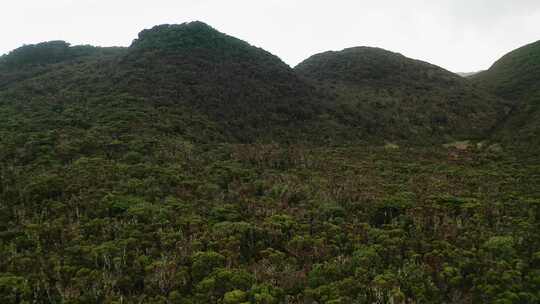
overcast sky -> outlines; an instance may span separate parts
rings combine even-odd
[[[540,0],[341,0],[171,0],[4,0],[0,8],[0,55],[24,44],[53,40],[65,40],[73,44],[89,44],[102,46],[129,45],[139,31],[157,24],[170,23],[180,23],[196,20],[204,21],[222,32],[238,37],[275,54],[292,66],[313,54],[324,51],[364,45],[380,47],[435,64],[455,72],[474,71],[488,68],[496,59],[513,49],[540,39]]]

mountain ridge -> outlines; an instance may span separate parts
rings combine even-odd
[[[200,23],[157,26],[143,31],[129,48],[100,50],[88,49],[91,55],[75,56],[66,42],[36,45],[15,53],[12,69],[0,62],[0,297],[2,304],[39,303],[257,304],[304,303],[510,303],[537,304],[540,296],[540,155],[527,155],[491,133],[510,126],[515,113],[504,115],[508,102],[478,83],[435,66],[380,49],[364,48],[315,56],[293,70],[273,54]],[[532,99],[523,102],[511,104],[519,115]]]
[[[514,50],[505,55],[495,62],[489,69],[470,78],[480,87],[508,100],[512,111],[495,133],[495,138],[506,142],[509,146],[520,147],[532,153],[540,154],[540,108],[540,40]]]
[[[342,143],[349,141],[420,143],[430,143],[482,138],[507,111],[505,103],[493,96],[473,87],[469,81],[439,67],[423,61],[411,59],[400,54],[373,47],[356,47],[313,55],[292,69],[275,55],[241,40],[225,34],[200,21],[180,24],[163,24],[141,31],[129,48],[115,48],[71,47],[65,42],[44,43],[23,48],[37,51],[36,61],[43,57],[44,62],[28,69],[21,77],[18,73],[0,75],[0,87],[41,74],[53,76],[59,81],[50,91],[57,91],[64,87],[70,87],[77,91],[87,87],[86,91],[77,94],[123,95],[143,99],[160,107],[181,107],[215,126],[214,130],[222,135],[212,137],[238,141],[271,140],[279,139]],[[51,63],[47,52],[53,53],[60,49],[66,57]],[[79,81],[69,75],[78,70],[73,65],[86,68],[86,73],[78,74]],[[100,90],[92,90],[92,77],[99,80]],[[45,78],[36,76],[34,84]],[[14,54],[2,57],[4,62]]]
[[[332,51],[314,55],[295,67],[296,71],[324,91],[328,91],[335,95],[338,102],[348,108],[349,113],[356,117],[351,119],[367,122],[367,133],[373,133],[373,127],[383,134],[389,134],[401,139],[428,138],[446,139],[484,136],[502,114],[504,103],[494,96],[477,89],[466,79],[432,64],[408,58],[400,54],[373,47],[356,47],[337,51]],[[392,117],[385,117],[384,111],[394,113]],[[381,121],[373,123],[373,118]],[[395,129],[390,128],[397,124]]]

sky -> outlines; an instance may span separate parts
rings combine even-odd
[[[332,0],[102,0],[4,0],[0,8],[0,55],[23,45],[53,40],[64,40],[74,45],[85,44],[100,46],[128,46],[141,30],[159,24],[169,24],[200,20],[223,32],[270,51],[292,66],[314,54],[330,50],[340,50],[348,47],[367,46],[379,47],[432,63],[454,72],[468,72],[486,69],[504,54],[523,45],[540,40],[540,0]]]

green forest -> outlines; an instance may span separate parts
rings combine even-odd
[[[292,69],[273,54],[220,32],[200,21],[176,25],[161,25],[142,31],[129,47],[106,48],[55,41],[23,46],[0,57],[0,304],[46,303],[275,304],[336,304],[365,303],[396,304],[449,303],[539,304],[540,292],[540,41],[505,55],[487,71],[465,78],[436,66],[381,49],[361,47],[314,55]]]

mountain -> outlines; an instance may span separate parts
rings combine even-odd
[[[244,141],[259,138],[285,138],[294,130],[302,129],[315,114],[314,99],[311,88],[297,77],[293,70],[277,57],[262,49],[254,47],[243,41],[224,34],[201,22],[193,22],[179,25],[162,25],[141,32],[129,49],[128,55],[122,59],[119,68],[122,74],[117,76],[123,80],[116,84],[127,91],[160,103],[174,103],[188,106],[216,121],[225,132],[237,140]]]
[[[224,34],[201,21],[175,25],[161,25],[142,31],[129,48],[100,48],[88,46],[72,46],[60,40],[22,47],[0,58],[0,94],[13,105],[22,99],[26,100],[27,111],[4,110],[10,115],[5,119],[37,124],[31,117],[33,104],[42,108],[49,103],[49,116],[64,121],[65,113],[80,112],[81,104],[86,103],[84,117],[72,118],[89,128],[108,126],[107,134],[113,138],[132,138],[137,131],[152,134],[167,134],[198,142],[241,142],[268,141],[342,144],[348,142],[383,143],[387,141],[417,144],[452,141],[460,139],[481,138],[495,123],[502,111],[499,100],[481,90],[475,89],[468,81],[438,67],[379,49],[361,47],[315,55],[292,69],[277,57],[244,41]],[[138,118],[135,126],[133,114]]]
[[[433,65],[378,48],[364,47],[355,47],[336,52],[332,51],[314,55],[295,67],[296,72],[322,91],[329,93],[328,99],[336,105],[336,115],[341,119],[343,124],[354,126],[354,130],[369,138],[390,140],[421,141],[448,141],[459,138],[479,138],[485,135],[495,124],[502,111],[503,102],[494,96],[476,88],[466,79]]]
[[[56,64],[68,63],[72,63],[76,61],[86,60],[92,57],[116,55],[122,52],[123,48],[117,48],[113,47],[107,48],[96,47],[87,45],[75,46],[70,46],[70,44],[64,41],[50,41],[31,45],[26,45],[16,49],[7,54],[0,57],[0,89],[9,85],[47,72],[54,68]]]
[[[538,83],[540,83],[540,40],[517,49],[505,55],[497,61],[487,70],[480,73],[473,77],[476,82],[502,96],[509,99],[529,98],[532,95],[536,95],[539,90]]]
[[[0,61],[0,96],[4,101],[1,105],[6,124],[12,123],[28,129],[49,130],[61,133],[70,141],[79,140],[98,134],[105,141],[130,141],[140,134],[175,137],[198,142],[248,142],[258,140],[277,141],[300,140],[320,123],[316,118],[321,108],[312,88],[298,77],[292,69],[275,56],[236,38],[224,34],[201,22],[192,22],[178,25],[161,25],[141,32],[129,48],[97,48],[86,46],[74,46],[58,41],[25,46],[2,57]],[[47,122],[34,119],[35,115],[42,115]],[[77,143],[75,149],[82,149]]]
[[[128,48],[99,48],[54,41],[24,46],[0,58],[0,303],[147,303],[151,304],[262,303],[539,303],[540,296],[540,160],[523,158],[523,153],[460,142],[441,145],[459,139],[482,138],[505,124],[498,117],[508,102],[484,91],[482,85],[426,63],[380,49],[358,48],[316,55],[293,69],[268,52],[220,32],[199,21],[177,25],[161,25],[142,31]],[[514,98],[530,100],[531,92]]]
[[[478,71],[476,72],[458,72],[457,74],[460,76],[465,77],[469,77],[477,74],[481,72],[482,71]]]
[[[513,145],[524,146],[528,149],[540,154],[540,41],[519,48],[505,55],[491,66],[491,68],[472,77],[478,86],[490,91],[510,101],[512,108],[512,112],[501,124],[496,135]]]

